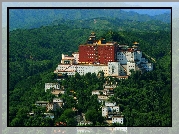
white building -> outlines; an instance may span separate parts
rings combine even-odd
[[[62,57],[61,64],[59,64],[54,72],[55,74],[56,72],[59,76],[64,74],[71,75],[75,75],[76,71],[77,72],[81,75],[85,75],[87,73],[94,73],[98,74],[99,71],[103,71],[104,72],[104,76],[112,76],[116,77],[121,76],[127,76],[131,75],[130,70],[134,69],[135,72],[138,68],[139,70],[138,65],[142,64],[146,64],[148,66],[146,70],[151,71],[153,68],[153,64],[148,64],[148,60],[144,58],[142,58],[142,53],[139,49],[138,50],[136,45],[138,45],[136,41],[133,46],[131,48],[127,48],[129,47],[125,45],[119,45],[119,51],[115,53],[116,61],[110,62],[107,63],[109,64],[102,64],[98,63],[98,64],[83,63],[79,63],[79,53],[77,52],[73,53],[72,56],[70,56],[62,54]]]
[[[102,93],[103,95],[107,95],[108,91],[106,90],[93,90],[92,93],[92,95],[96,95],[94,94],[99,95]]]
[[[123,124],[123,116],[113,116],[112,119],[112,123],[116,123]]]
[[[153,64],[151,63],[147,63],[145,64],[141,64],[142,67],[147,71],[152,71],[153,69]]]
[[[60,89],[60,84],[56,83],[45,83],[45,91],[46,93],[47,89]]]
[[[134,62],[134,52],[132,51],[133,52],[129,51],[120,51],[122,52],[117,52],[117,61],[118,61],[122,64],[127,64],[127,62]]]
[[[52,88],[51,93],[54,94],[57,98],[59,94],[64,94],[66,92],[63,90],[57,89],[53,89]]]
[[[62,99],[60,98],[54,98],[53,101],[53,106],[55,111],[57,108],[61,108],[64,104]]]
[[[103,87],[105,89],[112,89],[116,87],[116,85],[112,84],[114,85],[110,85],[104,84]]]
[[[53,103],[49,103],[49,101],[36,101],[35,105],[38,106],[45,107],[47,112],[51,110],[55,110],[54,109]]]
[[[58,65],[58,66],[54,72],[54,73],[58,73],[70,75],[75,75],[76,71],[77,72],[81,75],[85,75],[86,73],[90,73],[89,72],[98,74],[99,71],[103,71],[105,76],[109,75],[108,74],[108,66],[104,65],[91,65],[89,64],[85,65],[87,64],[81,65],[73,65],[65,64],[62,64]]]
[[[112,106],[116,106],[116,102],[113,102],[105,101],[105,106],[110,106],[108,107]]]
[[[54,111],[54,107],[53,103],[48,103],[46,108],[47,110],[45,111],[49,112],[50,110]]]
[[[54,114],[52,113],[45,113],[43,114],[47,116],[46,117],[53,119],[54,119]]]
[[[103,106],[102,109],[102,116],[105,117],[107,116],[109,112],[115,112],[113,111],[118,112],[119,112],[119,106]]]
[[[141,63],[142,53],[141,51],[136,51],[134,55],[134,60],[136,60],[136,63],[139,64]]]
[[[144,58],[141,58],[141,63],[145,63],[144,64],[148,63],[148,60]]]
[[[120,65],[120,76],[126,76],[127,74],[127,65]]]
[[[74,56],[70,56],[62,54],[62,57],[61,64],[74,64],[75,63],[75,59]]]
[[[62,103],[63,103],[63,100],[60,98],[53,98],[53,102]]]
[[[108,100],[109,99],[108,95],[98,95],[98,102],[102,102]]]
[[[129,71],[134,70],[135,71],[136,70],[135,67],[135,62],[127,62],[127,75],[130,75],[132,73]]]
[[[35,105],[38,106],[46,107],[49,102],[50,101],[36,101]]]
[[[120,69],[120,62],[108,62],[108,76],[119,76],[120,74],[119,75]]]
[[[72,54],[74,57],[74,61],[75,59],[74,63],[77,64],[79,63],[79,54],[80,53],[76,52]]]

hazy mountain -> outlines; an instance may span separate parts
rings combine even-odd
[[[28,29],[33,28],[37,28],[41,26],[48,25],[55,21],[56,20],[62,19],[65,20],[84,20],[101,17],[108,17],[117,18],[123,20],[145,21],[158,20],[159,20],[163,22],[170,22],[170,16],[172,16],[168,13],[163,14],[154,16],[147,15],[145,14],[141,14],[134,12],[128,12],[123,10],[117,9],[10,9],[9,22],[10,30],[13,30],[19,28],[26,28]]]
[[[152,16],[159,15],[167,13],[170,14],[171,12],[171,10],[169,9],[123,9],[125,10],[121,9],[124,11],[131,12],[135,12],[139,14],[144,14]]]
[[[155,31],[159,30],[170,31],[171,27],[171,25],[167,23],[166,23],[156,20],[141,21],[133,20],[126,19],[112,18],[101,17],[97,18],[82,20],[68,20],[60,19],[55,21],[50,25],[62,25],[64,22],[66,26],[75,28],[76,29],[85,29],[98,30],[109,31],[107,30],[120,31],[135,31],[139,32],[146,31]]]

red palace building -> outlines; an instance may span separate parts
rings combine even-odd
[[[88,43],[79,46],[79,63],[83,63],[100,64],[108,64],[108,62],[112,62],[116,61],[116,54],[118,46],[116,42],[106,42],[106,40],[105,39],[97,40],[96,41],[96,37],[95,33],[91,33],[87,42]]]

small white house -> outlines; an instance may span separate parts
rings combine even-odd
[[[66,92],[63,90],[57,89],[53,89],[52,88],[51,93],[58,97],[59,94],[64,94]]]
[[[133,71],[137,70],[134,68],[136,68],[135,65],[136,67],[135,62],[127,62],[127,75],[131,75],[130,69],[131,70],[135,70]]]
[[[102,116],[105,117],[107,116],[109,112],[119,112],[119,106],[103,106],[102,109]]]
[[[53,111],[54,109],[53,103],[48,103],[47,106],[47,112],[51,110]]]
[[[61,103],[59,102],[63,103],[63,100],[60,98],[53,98],[53,102],[54,102]]]
[[[116,102],[113,102],[105,101],[105,106],[116,106]]]
[[[35,105],[38,106],[46,107],[49,102],[50,101],[36,101]]]
[[[43,114],[47,116],[46,117],[53,119],[54,119],[54,114],[52,113],[45,113]]]
[[[112,89],[116,87],[116,85],[103,85],[103,88],[108,89]]]
[[[113,116],[112,119],[112,123],[116,123],[123,124],[123,117],[121,116]]]
[[[106,90],[94,90],[93,92],[92,90],[92,95],[96,95],[94,94],[99,95],[102,93],[103,95],[107,95],[108,91]]]
[[[56,83],[45,83],[45,91],[46,93],[47,89],[51,89],[52,88],[56,89],[60,89],[60,84]]]
[[[62,99],[58,98],[54,98],[53,101],[53,106],[55,111],[57,108],[61,108],[64,104]]]
[[[146,64],[141,64],[142,67],[147,71],[152,71],[153,69],[153,64],[151,63],[144,63]]]

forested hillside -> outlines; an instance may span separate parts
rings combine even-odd
[[[45,82],[54,82],[56,77],[53,72],[61,59],[61,53],[70,54],[75,51],[78,51],[78,45],[86,42],[88,35],[92,32],[96,32],[97,38],[104,37],[108,41],[116,41],[120,44],[132,45],[134,41],[138,41],[141,49],[145,54],[153,58],[155,62],[151,59],[148,60],[154,63],[154,71],[141,74],[139,72],[133,73],[129,79],[122,81],[111,79],[111,81],[118,81],[118,86],[115,90],[115,95],[113,99],[119,103],[125,117],[125,125],[130,126],[171,126],[171,33],[170,24],[159,21],[153,21],[145,22],[107,18],[100,17],[95,19],[69,21],[71,20],[58,20],[48,26],[41,26],[40,28],[26,29],[19,29],[9,32],[9,113],[9,122],[11,126],[26,126],[30,125],[35,126],[53,126],[55,121],[47,118],[42,118],[40,113],[45,109],[36,109],[33,104],[38,100],[50,100],[54,97],[48,92],[44,93],[44,86]],[[88,74],[85,76],[79,76],[78,74],[74,77],[68,78],[60,84],[68,85],[67,92],[68,92],[73,88],[77,93],[77,97],[80,99],[77,107],[83,112],[87,112],[89,116],[88,118],[91,120],[90,114],[94,112],[96,117],[100,117],[100,113],[97,111],[90,111],[90,109],[97,109],[98,105],[95,100],[95,96],[90,97],[92,89],[101,89],[101,86],[105,80],[103,77],[99,79],[93,74]],[[68,109],[75,105],[68,96],[63,96],[66,100],[67,106],[58,113],[55,113],[57,120],[62,121],[69,111]],[[28,117],[26,113],[34,110],[40,114],[36,117]],[[95,125],[102,125],[102,118],[95,118],[98,120],[92,120]],[[73,119],[69,118],[72,127],[77,124]],[[86,100],[80,98],[86,94]]]
[[[162,11],[166,11],[164,10],[159,10],[155,9],[151,10],[146,10],[142,11],[142,8],[139,12],[147,12],[145,11],[149,12],[145,14],[140,14],[135,11],[137,10],[132,10],[136,12],[129,12],[125,11],[126,9],[121,10],[121,9],[73,9],[67,10],[69,9],[63,10],[65,9],[48,9],[50,10],[44,9],[10,9],[9,12],[10,13],[9,18],[10,30],[21,28],[31,29],[32,28],[39,28],[40,26],[49,25],[55,21],[61,19],[66,21],[69,20],[85,20],[97,18],[102,17],[108,18],[111,17],[116,18],[122,20],[130,20],[143,22],[148,21],[158,20],[163,22],[166,23],[171,23],[171,19],[170,10],[166,10],[168,11],[162,15]],[[161,13],[161,14],[156,15],[154,16],[151,14],[155,14],[151,12]]]

